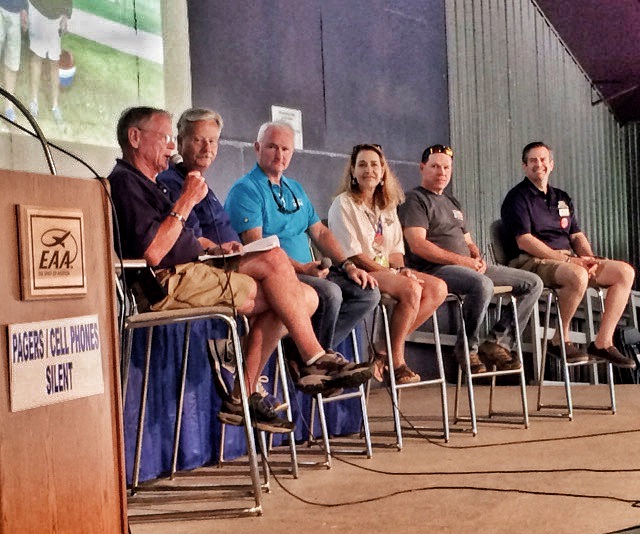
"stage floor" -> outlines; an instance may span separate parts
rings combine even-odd
[[[275,475],[271,480],[271,493],[264,493],[262,517],[239,517],[233,512],[221,517],[172,521],[140,522],[140,514],[159,513],[171,510],[201,511],[252,506],[252,500],[229,491],[141,493],[129,501],[132,534],[236,532],[263,534],[268,533],[387,532],[395,534],[420,532],[571,533],[640,532],[640,386],[622,384],[616,387],[618,413],[577,410],[573,421],[553,418],[535,410],[536,388],[528,388],[530,429],[518,424],[480,423],[477,437],[472,437],[468,423],[451,424],[451,439],[446,445],[435,430],[440,423],[439,393],[432,387],[404,391],[400,408],[411,423],[432,428],[418,436],[404,422],[404,449],[399,452],[395,446],[389,398],[385,389],[372,390],[369,407],[374,446],[372,458],[337,452],[340,444],[359,445],[357,436],[335,440],[335,456],[331,470],[301,465],[299,479],[293,479],[286,469],[287,449],[280,449],[270,457]],[[247,468],[229,464],[221,469],[210,466],[179,475],[174,484],[249,483]],[[608,397],[606,386],[577,386],[573,388],[575,404],[606,404]],[[520,409],[519,390],[512,386],[498,387],[495,408],[514,412]],[[564,390],[556,385],[544,388],[545,402],[562,402]],[[322,459],[318,447],[297,446],[302,461]],[[478,413],[486,413],[488,387],[476,387]],[[449,387],[450,416],[453,409],[453,386]]]

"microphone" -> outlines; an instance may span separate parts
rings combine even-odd
[[[332,262],[331,258],[327,257],[323,257],[318,268],[320,270],[328,269],[332,266]]]
[[[172,155],[169,159],[170,163],[176,166],[181,163],[183,163],[183,158],[180,154],[176,152],[176,153]]]

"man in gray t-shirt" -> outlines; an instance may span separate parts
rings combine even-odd
[[[424,150],[420,165],[421,185],[408,193],[404,204],[398,208],[406,242],[406,255],[408,266],[440,278],[446,282],[450,292],[464,296],[463,312],[471,359],[471,369],[472,373],[485,372],[485,365],[495,365],[500,369],[515,369],[522,365],[512,353],[514,338],[514,323],[511,313],[503,313],[501,320],[495,324],[484,342],[479,345],[479,330],[492,297],[494,285],[511,285],[518,298],[518,324],[522,332],[543,289],[543,283],[537,275],[502,266],[487,265],[466,227],[463,213],[459,201],[444,192],[451,179],[453,155],[452,148],[441,145],[434,145]],[[463,361],[463,340],[459,339],[454,350],[459,362]]]

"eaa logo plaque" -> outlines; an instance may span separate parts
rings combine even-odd
[[[83,211],[60,208],[55,209],[30,206],[18,206],[18,216],[20,239],[21,282],[23,299],[27,300],[41,298],[79,295],[87,293],[85,266]]]

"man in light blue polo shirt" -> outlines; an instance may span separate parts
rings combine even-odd
[[[293,155],[294,133],[290,125],[276,121],[261,125],[254,145],[257,161],[253,169],[234,184],[227,197],[224,208],[230,216],[232,225],[246,243],[271,235],[277,235],[283,249],[287,252],[299,278],[317,291],[320,298],[320,304],[312,319],[313,326],[319,341],[325,347],[334,347],[346,338],[349,333],[378,303],[380,296],[375,279],[349,261],[331,231],[322,223],[300,183],[283,175]],[[317,261],[313,261],[309,247],[309,237],[325,257],[331,258],[334,266],[329,269],[325,268]]]

